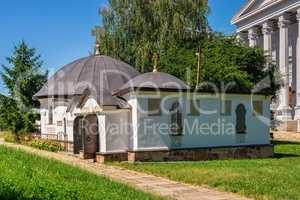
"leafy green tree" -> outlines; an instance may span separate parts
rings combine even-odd
[[[2,97],[0,100],[0,119],[1,127],[12,131],[17,134],[21,132],[30,132],[35,131],[35,122],[37,119],[37,113],[33,110],[39,105],[37,101],[33,99],[33,95],[43,86],[47,79],[47,72],[43,73],[41,67],[42,69],[42,62],[39,55],[36,55],[36,49],[32,48],[29,48],[27,44],[23,41],[14,47],[14,51],[12,56],[7,58],[9,65],[2,65],[2,71],[1,76],[4,83],[8,90],[9,96],[7,97]]]
[[[122,0],[110,0],[108,7],[103,8],[100,13],[103,20],[103,27],[95,29],[94,33],[100,46],[100,51],[104,54],[123,60],[142,72],[147,72],[152,71],[153,61],[154,54],[158,54],[159,59],[158,64],[159,71],[167,72],[185,81],[191,86],[195,88],[197,84],[197,58],[196,53],[199,52],[200,56],[200,79],[201,83],[208,82],[215,84],[219,89],[229,84],[234,83],[228,90],[233,90],[238,92],[249,91],[255,87],[268,77],[269,79],[267,87],[265,83],[264,91],[274,95],[279,86],[277,83],[276,66],[270,64],[266,69],[267,61],[262,50],[255,48],[246,47],[238,43],[234,36],[225,36],[211,31],[207,22],[207,16],[209,12],[209,8],[206,0],[150,0],[144,1]]]
[[[164,56],[168,56],[186,43],[193,44],[194,51],[197,51],[200,42],[207,29],[207,15],[208,11],[207,0],[149,0],[145,1],[125,0],[109,0],[109,6],[102,9],[100,13],[103,20],[103,29],[98,29],[94,32],[101,46],[101,52],[107,55],[121,59],[136,67],[140,72],[147,72],[152,70],[154,54],[158,54],[161,60]],[[162,70],[166,66],[162,65]]]
[[[204,41],[202,50],[204,59],[201,68],[201,82],[208,82],[216,84],[218,88],[222,88],[222,86],[234,83],[228,90],[237,92],[250,91],[254,89],[259,90],[256,92],[262,92],[274,95],[280,87],[280,77],[276,66],[271,63],[268,63],[268,59],[266,58],[262,49],[258,48],[251,48],[239,44],[234,36],[225,36],[218,34],[212,34],[211,37]]]

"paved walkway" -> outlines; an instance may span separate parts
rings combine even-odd
[[[238,200],[247,199],[234,194],[227,193],[214,190],[210,188],[200,187],[185,184],[154,176],[123,169],[116,167],[99,164],[86,160],[82,160],[74,156],[68,155],[64,153],[55,153],[43,151],[31,148],[26,146],[6,143],[0,141],[0,143],[13,148],[20,149],[26,152],[38,155],[42,157],[58,160],[64,163],[75,166],[93,173],[98,175],[107,177],[112,180],[130,185],[135,188],[147,192],[173,199],[182,200]]]
[[[292,132],[287,132],[281,131],[279,132],[273,132],[274,140],[285,141],[296,142],[300,142],[300,133]]]

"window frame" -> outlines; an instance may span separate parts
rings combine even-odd
[[[174,101],[172,104],[170,111],[170,115],[171,127],[170,129],[172,137],[173,136],[182,136],[183,134],[183,122],[184,124],[183,115],[183,111],[181,103],[178,101]],[[174,129],[173,125],[176,124],[176,126]],[[176,131],[175,129],[176,127]]]
[[[230,116],[232,115],[233,105],[232,100],[221,100],[220,105],[220,112],[221,116]],[[230,107],[229,105],[230,109],[228,113],[227,110],[228,112],[227,107],[228,109],[227,105],[228,107],[227,103],[230,103]]]
[[[161,105],[162,99],[160,98],[148,98],[147,101],[147,116],[161,116],[162,112]],[[153,110],[150,110],[150,103],[154,101],[158,101],[155,103],[158,104],[158,108],[155,109],[158,109],[158,113],[157,111],[155,114]]]
[[[247,110],[246,106],[242,103],[241,103],[237,105],[235,110],[236,116],[236,126],[235,131],[236,129],[236,134],[239,135],[247,134],[248,129],[247,124]],[[241,115],[237,112],[242,111],[243,111],[243,117],[242,115],[243,119],[242,117],[243,120],[241,121],[241,117],[238,116]],[[243,126],[239,125],[239,123],[237,122],[243,122]],[[242,131],[240,131],[241,126],[244,130]]]
[[[195,99],[197,100],[190,99],[189,102],[189,111],[188,115],[191,116],[195,116],[193,117],[200,116],[201,114],[201,107],[200,109],[201,103],[200,104],[201,100],[199,99]],[[195,103],[197,103],[198,109],[196,106],[195,108]],[[193,112],[194,110],[195,112],[195,113]]]
[[[261,116],[259,115],[263,116],[264,112],[264,110],[263,101],[259,100],[256,100],[252,102],[253,110],[253,114],[256,116]],[[258,111],[256,110],[256,106],[259,105],[261,109]]]
[[[48,125],[54,125],[53,114],[53,106],[50,106],[48,110]]]

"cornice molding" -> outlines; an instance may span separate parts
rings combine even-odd
[[[296,18],[299,22],[300,20],[300,7],[297,11]]]
[[[254,20],[250,23],[244,25],[237,28],[237,32],[240,32],[245,31],[254,26],[262,26],[263,23],[269,20],[277,18],[277,19],[282,15],[285,13],[290,12],[292,10],[296,10],[294,9],[300,8],[300,1],[298,1],[290,5],[280,9],[276,11],[262,17],[258,19]]]
[[[290,15],[285,13],[285,14],[280,16],[278,20],[278,27],[280,28],[284,28],[289,27],[287,26],[291,23],[290,16]]]
[[[243,14],[246,10],[252,6],[257,0],[253,0],[246,4],[246,6],[236,15],[235,15],[231,21],[232,24],[235,24],[246,19],[263,11],[275,5],[284,1],[285,0],[279,0],[271,2],[256,10],[254,10],[244,15]]]
[[[263,24],[262,29],[262,33],[265,35],[271,34],[272,33],[274,28],[273,27],[273,22],[272,21],[268,21],[264,23]]]

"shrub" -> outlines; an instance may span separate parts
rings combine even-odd
[[[30,142],[29,141],[29,146],[42,150],[44,150],[54,152],[63,151],[64,149],[63,147],[59,142],[51,140],[39,139],[35,139],[37,140],[34,140]]]
[[[10,131],[4,131],[3,133],[3,137],[5,142],[16,143],[17,142],[17,138],[16,135],[15,135]]]

